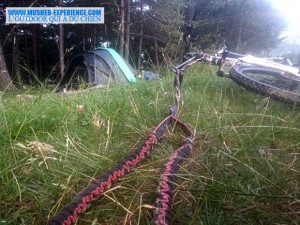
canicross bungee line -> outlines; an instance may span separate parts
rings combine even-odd
[[[176,74],[174,83],[175,89],[175,104],[170,108],[170,112],[156,127],[148,136],[148,137],[141,147],[136,150],[124,159],[118,162],[116,166],[103,174],[98,178],[91,181],[88,186],[78,193],[70,203],[66,205],[53,217],[48,221],[47,225],[69,225],[77,221],[79,215],[84,212],[93,200],[99,199],[106,190],[109,187],[121,177],[131,170],[130,169],[138,164],[141,160],[145,158],[162,137],[169,126],[174,123],[176,126],[180,127],[185,135],[185,137],[179,148],[173,151],[172,155],[168,159],[164,166],[156,192],[156,197],[154,215],[153,221],[155,225],[170,225],[172,219],[171,215],[173,183],[180,164],[191,152],[193,143],[195,136],[193,131],[184,123],[177,119],[181,101],[181,86],[183,78],[183,71],[190,66],[195,63],[195,59],[200,57],[202,55],[200,54],[196,56],[176,67],[170,67]]]

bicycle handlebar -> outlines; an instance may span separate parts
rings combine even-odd
[[[183,71],[195,63],[203,59],[203,57],[204,53],[202,52],[189,52],[191,53],[187,53],[188,59],[177,66],[169,65],[169,67],[173,72],[178,73],[176,72],[181,72]]]
[[[300,72],[299,68],[296,68],[286,64],[284,61],[280,63],[272,61],[272,58],[266,59],[268,58],[260,58],[249,55],[243,55],[236,53],[228,51],[224,47],[220,53],[216,56],[212,56],[208,54],[201,52],[191,52],[186,54],[188,59],[176,67],[171,65],[170,68],[173,72],[181,72],[198,61],[206,63],[211,63],[220,66],[217,73],[219,76],[223,76],[228,77],[224,70],[225,65],[229,66],[233,66],[238,62],[267,68],[284,72],[292,74],[300,77]]]

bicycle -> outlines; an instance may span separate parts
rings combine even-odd
[[[185,22],[183,33],[184,53],[182,63],[177,67],[181,69],[181,74],[188,65],[191,65],[199,61],[206,63],[210,63],[218,66],[217,75],[229,78],[247,90],[269,97],[273,99],[294,104],[300,104],[300,69],[293,67],[292,63],[287,59],[274,58],[260,58],[249,55],[243,55],[228,51],[224,41],[223,48],[216,55],[212,56],[203,52],[190,52],[191,48],[191,44],[190,40],[192,32],[192,20]],[[230,70],[226,73],[224,69],[226,66],[230,66]],[[171,70],[176,73],[176,70],[174,66],[170,66]]]
[[[198,62],[208,63],[219,66],[218,67],[217,75],[229,78],[239,85],[250,91],[284,102],[295,104],[300,104],[300,72],[299,68],[293,67],[291,63],[288,59],[272,58],[260,58],[249,55],[243,55],[228,51],[225,46],[214,56],[201,52],[190,52],[185,54],[184,61],[177,67],[183,72],[187,67]],[[172,71],[176,72],[175,66],[170,66]],[[226,66],[230,66],[229,72],[225,72]]]

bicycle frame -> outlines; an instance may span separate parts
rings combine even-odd
[[[290,65],[286,65],[281,63],[279,63],[272,61],[272,58],[261,58],[250,55],[243,55],[236,53],[228,51],[224,48],[218,52],[217,56],[213,56],[206,54],[202,52],[198,53],[187,53],[186,55],[191,57],[189,59],[182,63],[178,66],[179,68],[183,67],[187,64],[190,64],[191,61],[195,61],[194,63],[199,61],[204,62],[211,63],[219,66],[217,74],[221,76],[227,76],[224,72],[224,66],[233,66],[237,64],[245,63],[251,65],[262,67],[279,71],[284,73],[288,73],[298,77],[300,77],[300,72],[299,68],[293,67]],[[290,60],[286,63],[290,64]]]

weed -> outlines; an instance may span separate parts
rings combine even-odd
[[[215,76],[213,70],[207,66],[196,66],[185,72],[182,90],[183,100],[179,118],[189,124],[196,132],[195,146],[191,157],[184,161],[174,184],[173,224],[296,224],[300,224],[300,194],[300,163],[299,108],[274,101],[246,91],[228,79]],[[139,146],[152,130],[168,112],[168,108],[173,104],[173,78],[168,76],[164,79],[127,85],[116,85],[73,95],[59,95],[48,93],[45,89],[26,94],[35,94],[36,98],[18,98],[13,94],[2,93],[0,97],[0,182],[0,224],[43,224],[67,203],[94,178],[98,177]],[[110,189],[81,216],[77,224],[151,224],[156,188],[161,168],[168,157],[181,140],[181,135],[176,130],[170,129],[163,141],[159,143],[151,155]],[[54,149],[50,155],[36,154],[43,148],[37,148],[38,152],[23,150],[30,143],[41,143]]]

